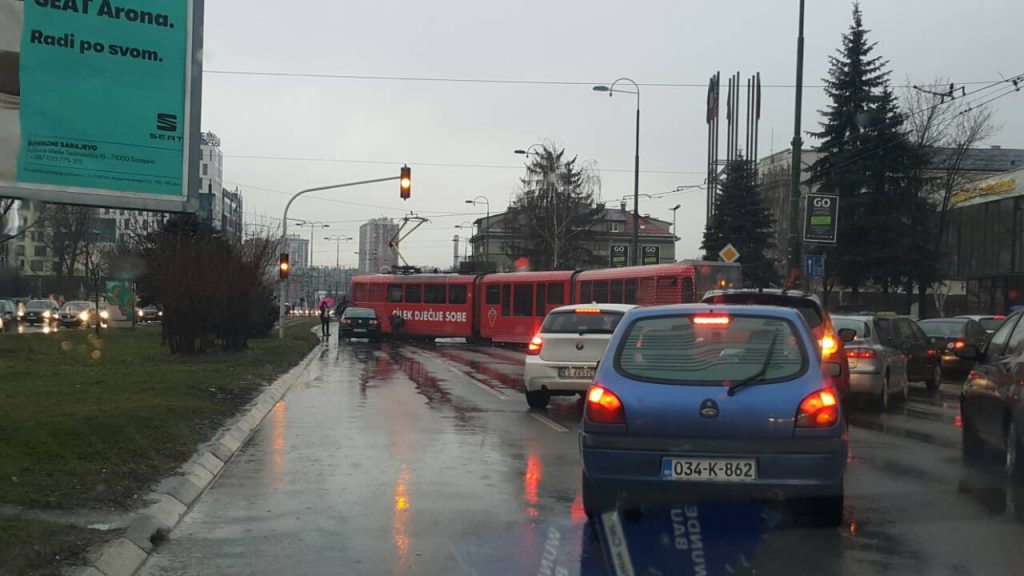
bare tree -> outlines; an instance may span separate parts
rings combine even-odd
[[[54,272],[59,282],[63,277],[75,277],[78,264],[84,257],[91,238],[96,212],[94,208],[66,205],[47,205],[44,212],[40,217],[44,229],[43,242],[50,252],[55,262]]]
[[[965,97],[966,91],[945,79],[936,78],[928,87],[910,86],[903,94],[903,106],[906,112],[906,126],[910,140],[924,155],[925,160],[922,164],[922,173],[914,175],[913,180],[921,184],[917,195],[923,195],[936,212],[933,229],[935,246],[941,246],[947,222],[947,215],[953,194],[967,184],[971,178],[963,163],[971,150],[996,133],[997,128],[993,123],[993,108],[988,104],[974,105]],[[918,278],[919,315],[926,318],[927,290],[934,278]],[[940,86],[949,88],[933,89]]]

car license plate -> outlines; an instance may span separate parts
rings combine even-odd
[[[663,458],[662,475],[665,479],[684,481],[713,482],[752,482],[757,480],[756,459],[717,459],[689,458]]]
[[[366,332],[366,329],[364,328],[356,328],[355,327],[354,332]]]
[[[558,378],[593,378],[595,373],[595,369],[591,367],[562,367],[558,369]]]

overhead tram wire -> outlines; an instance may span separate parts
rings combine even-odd
[[[539,80],[504,78],[442,77],[414,76],[369,75],[351,74],[287,72],[251,70],[236,70],[206,69],[203,74],[229,76],[276,77],[293,78],[356,80],[406,82],[419,82],[477,84],[558,86],[592,86],[600,83],[591,81]],[[707,82],[639,82],[639,86],[670,88],[692,88],[707,89]],[[972,85],[989,84],[991,80],[977,81],[954,82],[959,85]],[[790,84],[764,84],[761,88],[795,88]],[[910,88],[915,85],[894,85],[893,88]],[[824,88],[824,85],[805,85],[806,88]],[[916,86],[943,86],[947,84],[919,84]]]

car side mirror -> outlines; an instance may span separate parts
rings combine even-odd
[[[842,373],[842,368],[841,364],[834,362],[827,362],[827,368],[829,375],[833,377],[839,377]]]
[[[957,349],[955,353],[958,358],[973,361],[977,361],[981,359],[981,353],[979,349],[976,345],[966,345],[961,348]]]
[[[838,330],[838,335],[841,341],[845,343],[851,342],[855,339],[856,335],[856,331],[854,329],[846,328],[842,328]]]

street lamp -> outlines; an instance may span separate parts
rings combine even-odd
[[[350,241],[354,238],[344,235],[333,235],[324,237],[324,240],[335,240],[337,248],[336,255],[336,268],[340,268],[340,241]]]
[[[635,147],[634,178],[634,199],[633,222],[633,235],[632,239],[633,249],[633,265],[639,265],[639,211],[638,207],[639,199],[639,145],[640,123],[640,90],[638,84],[634,81],[626,77],[615,80],[610,86],[602,85],[593,86],[593,90],[597,92],[607,92],[610,98],[616,91],[615,86],[620,82],[631,83],[636,92],[617,90],[621,93],[633,94],[637,97],[636,110]]]
[[[489,243],[490,213],[489,200],[485,197],[481,195],[471,200],[465,200],[465,203],[476,206],[478,202],[483,202],[486,206],[486,216],[484,232],[484,238],[485,248],[484,252],[485,262],[489,262]]]
[[[535,152],[531,152],[532,148],[539,147],[544,148],[544,146],[540,144],[534,144],[526,149],[518,149],[514,150],[514,154],[527,156],[534,155],[538,154]]]

